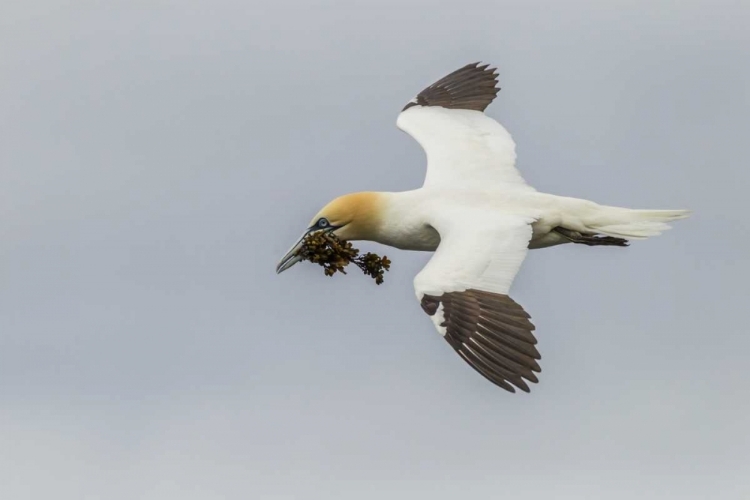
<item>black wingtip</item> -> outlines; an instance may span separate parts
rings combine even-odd
[[[538,362],[541,356],[535,346],[536,340],[532,334],[533,328],[528,315],[519,304],[507,295],[473,289],[433,295],[424,294],[421,300],[421,306],[428,315],[434,316],[442,304],[444,339],[472,368],[491,382],[509,392],[523,391],[531,392],[528,383],[538,383],[537,373],[542,372]]]
[[[414,106],[436,106],[451,109],[461,109],[483,111],[493,101],[500,89],[497,85],[498,70],[480,62],[475,62],[466,65],[440,79],[420,92],[414,100],[406,104],[402,111]]]

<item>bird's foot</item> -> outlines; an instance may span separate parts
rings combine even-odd
[[[625,247],[630,245],[627,239],[608,236],[592,235],[586,235],[579,232],[560,227],[555,227],[554,231],[560,234],[573,243],[584,244],[590,246],[616,246]]]

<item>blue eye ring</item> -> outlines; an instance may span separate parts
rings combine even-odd
[[[317,224],[316,224],[318,228],[325,228],[329,226],[330,225],[329,221],[325,218],[322,218],[318,220]]]

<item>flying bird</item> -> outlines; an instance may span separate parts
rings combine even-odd
[[[435,252],[413,281],[418,302],[448,344],[476,371],[501,388],[514,393],[517,388],[529,393],[529,382],[538,382],[540,356],[529,315],[508,293],[528,250],[570,243],[591,246],[627,246],[630,241],[656,236],[668,228],[668,222],[688,217],[688,210],[639,210],[602,205],[587,200],[542,193],[527,184],[515,166],[515,142],[503,126],[484,113],[499,91],[496,69],[473,62],[429,85],[403,107],[396,125],[422,145],[428,161],[423,187],[403,192],[362,192],[347,194],[328,203],[314,216],[300,239],[279,262],[276,273],[281,273],[302,259],[300,252],[305,237],[316,231],[330,232],[342,240],[369,240],[400,249]]]

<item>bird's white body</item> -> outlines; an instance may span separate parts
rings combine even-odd
[[[626,239],[642,239],[656,235],[668,228],[667,222],[687,217],[687,210],[638,210],[602,205],[591,201],[542,193],[527,184],[515,166],[515,142],[505,128],[483,112],[498,92],[495,70],[473,64],[452,73],[421,92],[400,114],[396,125],[420,143],[427,157],[427,171],[422,188],[402,192],[349,194],[334,200],[317,214],[307,232],[327,229],[343,239],[371,240],[400,249],[436,252],[414,281],[415,292],[423,309],[431,318],[438,331],[471,366],[494,383],[507,390],[530,390],[524,380],[535,382],[540,359],[528,314],[507,295],[528,250],[571,242],[592,245],[628,245]],[[299,243],[283,258],[276,271],[284,271],[300,258],[295,256]]]
[[[532,238],[528,245],[531,249],[542,248],[568,242],[563,236],[551,231],[556,227],[564,227],[581,232],[596,232],[595,226],[603,220],[604,213],[613,208],[599,205],[591,201],[531,191],[522,191],[492,187],[484,189],[478,188],[452,189],[423,187],[419,189],[402,192],[381,193],[384,199],[383,219],[373,240],[402,250],[436,251],[441,238],[433,227],[436,217],[444,216],[462,218],[468,227],[481,222],[491,224],[493,219],[508,215],[518,215],[532,219]]]

